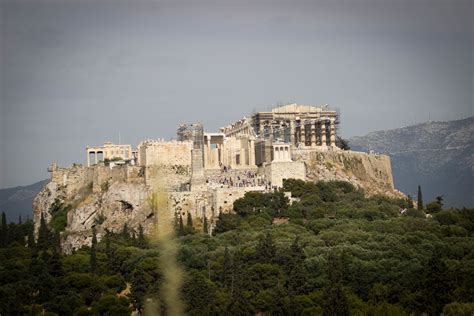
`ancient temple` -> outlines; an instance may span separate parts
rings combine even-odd
[[[338,115],[336,111],[328,109],[327,106],[318,107],[294,104],[290,104],[281,107],[277,107],[268,112],[258,112],[254,114],[249,118],[244,118],[236,122],[221,129],[221,132],[227,137],[245,136],[277,142],[290,144],[292,149],[301,148],[330,147],[336,147],[336,129],[338,122]]]

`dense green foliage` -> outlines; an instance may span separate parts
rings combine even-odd
[[[181,294],[188,315],[253,315],[260,312],[267,315],[389,315],[420,314],[471,315],[474,311],[474,209],[458,209],[438,209],[427,217],[424,211],[415,209],[410,201],[377,196],[368,198],[347,182],[306,183],[298,180],[287,180],[283,190],[271,193],[248,193],[234,204],[236,214],[220,214],[212,237],[203,231],[211,228],[198,218],[187,217],[185,225],[180,214],[175,220],[179,246],[178,259],[185,271]],[[2,247],[0,251],[0,314],[38,313],[43,310],[61,315],[127,315],[133,310],[145,311],[147,298],[152,298],[164,312],[167,307],[161,305],[163,279],[158,259],[161,253],[143,235],[143,228],[139,228],[136,239],[130,228],[126,227],[119,234],[107,233],[101,241],[67,256],[59,254],[58,235],[48,230],[44,223],[37,243],[31,242],[31,222],[2,226]],[[291,203],[282,191],[292,191]],[[408,210],[401,215],[400,210],[409,206]]]

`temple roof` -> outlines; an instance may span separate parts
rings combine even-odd
[[[317,113],[322,111],[322,107],[317,107],[306,105],[299,105],[295,103],[294,104],[290,104],[282,106],[275,108],[272,109],[272,113]]]

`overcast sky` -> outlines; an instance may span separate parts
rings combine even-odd
[[[0,135],[0,188],[26,184],[48,178],[47,167],[53,160],[66,167],[74,162],[85,163],[85,145],[99,145],[108,140],[117,142],[120,132],[122,143],[138,144],[141,139],[174,137],[179,122],[203,122],[206,131],[213,131],[256,110],[266,110],[278,104],[293,102],[313,105],[328,104],[341,111],[340,133],[344,138],[373,131],[398,127],[428,120],[450,120],[473,115],[473,1],[442,0],[340,1],[227,1],[87,1],[1,0]]]

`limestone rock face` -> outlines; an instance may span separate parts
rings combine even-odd
[[[92,227],[96,228],[98,241],[105,235],[106,230],[114,232],[120,232],[126,223],[131,232],[138,233],[138,226],[142,225],[145,233],[150,233],[154,226],[155,215],[148,202],[151,191],[140,174],[126,169],[130,166],[123,167],[124,171],[111,171],[98,166],[85,169],[81,167],[75,167],[59,170],[60,175],[54,174],[51,180],[36,197],[33,204],[34,214],[34,220],[37,230],[42,213],[48,223],[54,215],[50,213],[53,203],[60,203],[69,209],[67,216],[67,226],[61,234],[63,252],[67,253],[91,243]],[[120,172],[125,176],[114,176]]]
[[[55,201],[57,199],[64,198],[61,191],[60,191],[56,182],[52,181],[47,183],[34,199],[33,202],[33,220],[35,224],[35,232],[39,227],[40,219],[42,214],[47,222],[49,222],[51,218],[51,214],[46,210],[49,210],[51,206]]]
[[[306,165],[306,176],[308,181],[318,181],[322,180],[326,181],[335,180],[347,181],[359,188],[363,189],[366,195],[373,195],[380,194],[395,197],[403,198],[406,196],[394,188],[390,161],[390,157],[386,155],[379,155],[348,151],[309,151],[311,152],[297,152],[296,159],[300,161],[304,161]]]

